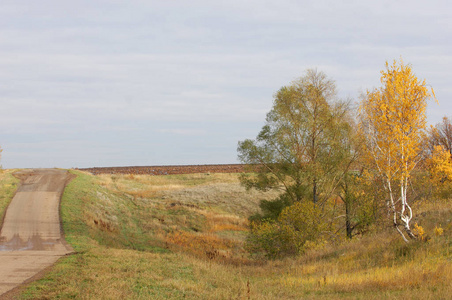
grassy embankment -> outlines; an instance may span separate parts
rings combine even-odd
[[[17,189],[19,180],[12,175],[15,170],[0,170],[0,224],[2,223],[5,212],[6,209],[13,197]]]
[[[328,245],[312,251],[297,259],[269,262],[257,262],[248,258],[242,247],[247,225],[246,217],[257,209],[258,199],[275,197],[271,194],[248,193],[238,184],[237,175],[219,174],[176,175],[172,176],[93,176],[77,172],[78,177],[66,188],[62,204],[63,222],[67,240],[78,252],[61,260],[45,278],[30,285],[21,297],[28,299],[65,298],[93,299],[310,299],[348,298],[357,299],[407,298],[412,299],[448,299],[452,293],[451,236],[452,202],[427,203],[415,208],[421,217],[416,221],[421,224],[429,235],[429,240],[405,244],[397,235],[390,233],[374,234],[337,245]],[[435,227],[444,229],[442,234],[435,234]]]

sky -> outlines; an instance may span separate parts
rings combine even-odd
[[[340,98],[358,101],[361,93],[380,86],[380,71],[385,68],[385,62],[401,59],[412,66],[414,73],[434,88],[439,104],[430,100],[427,113],[429,124],[436,124],[445,116],[452,117],[452,2],[447,0],[335,1],[196,0],[188,1],[42,0],[38,1],[2,0],[0,4],[0,145],[3,150],[0,164],[5,168],[53,168],[165,165],[214,164],[237,163],[237,142],[256,136],[264,124],[266,113],[271,110],[274,92],[303,75],[308,68],[315,68],[335,80]]]

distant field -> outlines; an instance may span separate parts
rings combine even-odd
[[[239,173],[244,171],[244,165],[240,164],[218,164],[214,165],[190,165],[168,166],[139,166],[117,167],[84,168],[78,169],[95,175],[102,174],[123,174],[146,175],[171,175],[184,174],[207,173]]]

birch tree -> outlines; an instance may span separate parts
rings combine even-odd
[[[390,210],[393,224],[404,240],[408,241],[405,234],[410,238],[417,239],[411,229],[410,222],[413,217],[413,210],[407,198],[410,176],[420,159],[422,137],[426,129],[426,113],[427,99],[434,97],[433,89],[427,87],[425,80],[419,80],[412,71],[411,66],[395,62],[391,65],[386,61],[386,69],[381,72],[381,79],[382,87],[367,92],[361,103],[360,112],[362,130],[366,137],[366,152],[370,161],[377,172],[382,176],[388,197],[387,204]]]

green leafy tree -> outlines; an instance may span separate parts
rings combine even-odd
[[[335,202],[330,200],[335,199],[339,185],[348,171],[357,154],[354,147],[349,103],[337,100],[335,83],[323,73],[313,70],[307,70],[304,76],[279,90],[275,95],[272,109],[267,115],[266,122],[255,140],[239,141],[238,148],[240,162],[247,164],[250,172],[242,175],[241,180],[246,187],[264,190],[276,189],[281,191],[280,197],[272,201],[261,201],[262,214],[252,218],[251,229],[246,248],[253,253],[262,253],[269,258],[300,254],[307,246],[319,240],[321,236],[332,228]]]
[[[382,196],[381,183],[377,177],[363,169],[359,170],[353,170],[347,173],[340,185],[339,196],[344,204],[345,216],[345,226],[347,238],[351,239],[354,235],[364,233],[373,225],[380,220],[382,213],[382,206],[380,201],[379,201]]]
[[[306,71],[305,75],[288,86],[284,86],[275,94],[273,108],[267,115],[266,123],[255,140],[247,140],[239,142],[238,146],[239,160],[248,165],[253,175],[243,175],[241,179],[243,184],[249,188],[255,188],[261,190],[278,189],[282,191],[281,197],[274,202],[273,208],[278,210],[274,217],[286,206],[306,199],[310,200],[317,205],[322,206],[333,193],[351,164],[353,155],[349,139],[351,128],[348,114],[350,107],[349,103],[337,100],[335,83],[323,73],[311,69]],[[271,208],[271,204],[263,203],[264,208]]]

